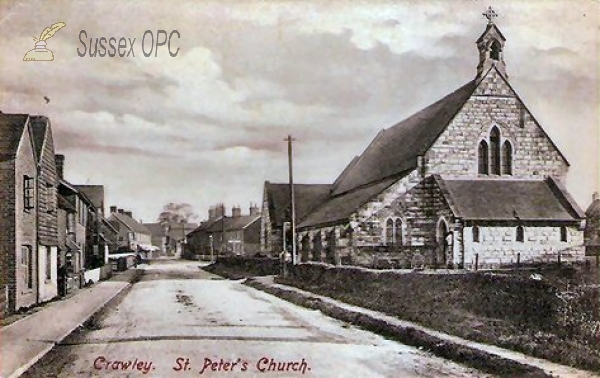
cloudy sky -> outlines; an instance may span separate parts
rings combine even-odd
[[[104,184],[108,203],[133,210],[135,218],[153,222],[166,202],[189,202],[203,218],[211,204],[224,201],[228,207],[238,204],[246,209],[250,202],[261,202],[263,181],[286,182],[287,176],[286,134],[294,135],[295,181],[309,183],[331,183],[354,155],[360,154],[380,129],[391,125],[474,79],[478,58],[475,42],[487,24],[481,13],[491,4],[499,14],[496,21],[506,38],[505,59],[511,84],[571,163],[567,186],[582,207],[589,205],[592,192],[599,189],[599,92],[599,2],[592,0],[564,1],[296,1],[196,1],[169,3],[161,1],[45,1],[0,1],[0,68],[0,108],[3,112],[45,114],[51,118],[57,153],[66,154],[66,178],[74,184]],[[78,57],[85,50],[78,37],[83,29],[89,38],[136,38],[133,47],[135,57]],[[23,57],[44,28],[62,20],[67,25],[46,42],[55,55],[54,62],[22,62]],[[142,38],[146,30],[178,30],[180,38],[173,37],[171,49],[181,48],[175,58],[170,56],[165,45],[149,58],[142,54]]]

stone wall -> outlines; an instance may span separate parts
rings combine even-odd
[[[506,178],[519,178],[540,179],[549,175],[564,179],[568,169],[567,163],[546,134],[504,79],[493,69],[483,79],[473,95],[465,104],[442,134],[425,155],[426,173],[431,174],[436,173],[451,177],[470,178],[478,178],[478,144],[483,139],[489,140],[489,132],[495,125],[501,131],[501,145],[507,139],[513,146],[513,174],[509,176],[498,176]]]
[[[560,254],[561,262],[583,261],[585,257],[582,232],[575,226],[565,226],[567,230],[567,242],[561,241],[561,226],[529,225],[524,225],[524,242],[516,242],[516,230],[517,224],[501,226],[479,226],[480,242],[473,242],[473,226],[465,227],[464,236],[465,260],[465,267],[474,269],[477,260],[479,268],[490,268],[521,263],[558,262]]]

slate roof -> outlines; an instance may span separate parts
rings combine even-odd
[[[77,190],[84,193],[93,205],[98,209],[104,210],[104,185],[74,185]]]
[[[438,175],[437,180],[455,216],[467,220],[514,220],[518,219],[524,221],[578,221],[584,219],[584,214],[562,186],[555,179],[535,180],[475,179],[470,180],[452,179],[441,179]]]
[[[393,176],[397,176],[406,171],[416,168],[417,162],[417,156],[424,154],[431,146],[473,93],[478,83],[473,80],[445,97],[393,126],[380,132],[354,164],[344,171],[337,180],[338,184],[332,194],[337,195]]]
[[[220,232],[224,229],[226,231],[231,231],[242,230],[259,219],[262,215],[258,214],[252,215],[244,215],[237,217],[225,217],[224,219],[220,217],[207,227],[206,228],[206,232]]]
[[[298,225],[298,228],[302,228],[320,226],[324,226],[337,223],[341,221],[347,221],[349,217],[352,213],[356,212],[358,208],[364,205],[397,181],[397,178],[389,178],[371,185],[330,198],[327,201],[312,212]]]
[[[221,217],[215,219],[211,219],[201,222],[195,229],[188,233],[188,235],[191,234],[203,231],[207,231],[212,225],[221,219]]]
[[[331,185],[327,184],[294,184],[296,219],[300,221],[319,205],[323,203],[329,197],[331,190]],[[265,181],[265,188],[269,209],[270,220],[274,228],[283,226],[285,214],[290,211],[290,199],[289,184],[277,183],[272,183]]]
[[[143,233],[148,235],[152,235],[151,234],[150,230],[143,225],[138,222],[134,219],[122,213],[112,213],[108,220],[110,221],[112,217],[113,218],[119,221],[131,230],[138,233]]]
[[[16,155],[18,147],[26,125],[28,115],[24,114],[8,114],[0,113],[0,161],[13,159]]]

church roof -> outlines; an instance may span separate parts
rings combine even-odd
[[[548,221],[576,221],[584,219],[584,214],[570,197],[562,185],[552,178],[548,178],[544,180],[464,179],[443,179],[436,174],[435,178],[455,216],[467,220],[495,220]]]
[[[296,218],[299,222],[304,218],[314,209],[325,201],[329,197],[331,189],[331,185],[327,184],[294,184]],[[282,227],[286,212],[290,212],[290,199],[289,184],[279,183],[272,183],[265,181],[265,195],[268,203],[270,220],[274,227]]]
[[[340,195],[332,197],[307,216],[298,226],[298,228],[304,228],[320,226],[325,226],[338,223],[342,221],[348,221],[351,214],[378,195],[398,180],[393,177]]]
[[[332,194],[337,195],[391,177],[396,176],[408,170],[416,168],[417,162],[417,156],[422,155],[427,151],[476,89],[477,83],[473,80],[445,97],[393,126],[380,132],[358,159],[348,167],[336,181],[338,182]]]

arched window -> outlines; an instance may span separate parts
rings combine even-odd
[[[512,147],[509,141],[505,141],[502,148],[502,174],[511,175],[512,175]]]
[[[385,244],[388,245],[392,245],[393,243],[394,226],[394,222],[392,219],[388,219],[386,222],[385,235]]]
[[[516,230],[516,241],[519,242],[524,242],[524,229],[522,226],[518,226]]]
[[[500,56],[501,48],[500,44],[498,41],[494,40],[490,48],[490,58],[497,61],[500,60]]]
[[[494,126],[490,133],[490,173],[494,175],[500,175],[500,132],[498,128]]]
[[[561,226],[560,231],[560,238],[561,242],[567,242],[567,228],[565,226]]]
[[[488,149],[487,141],[483,140],[479,143],[478,152],[478,173],[486,175],[489,174]]]
[[[478,226],[474,225],[472,229],[473,238],[473,242],[480,242],[480,231]]]
[[[397,219],[395,225],[395,237],[394,244],[397,245],[402,246],[404,243],[403,236],[403,232],[402,227],[403,229],[403,223],[401,219]]]

